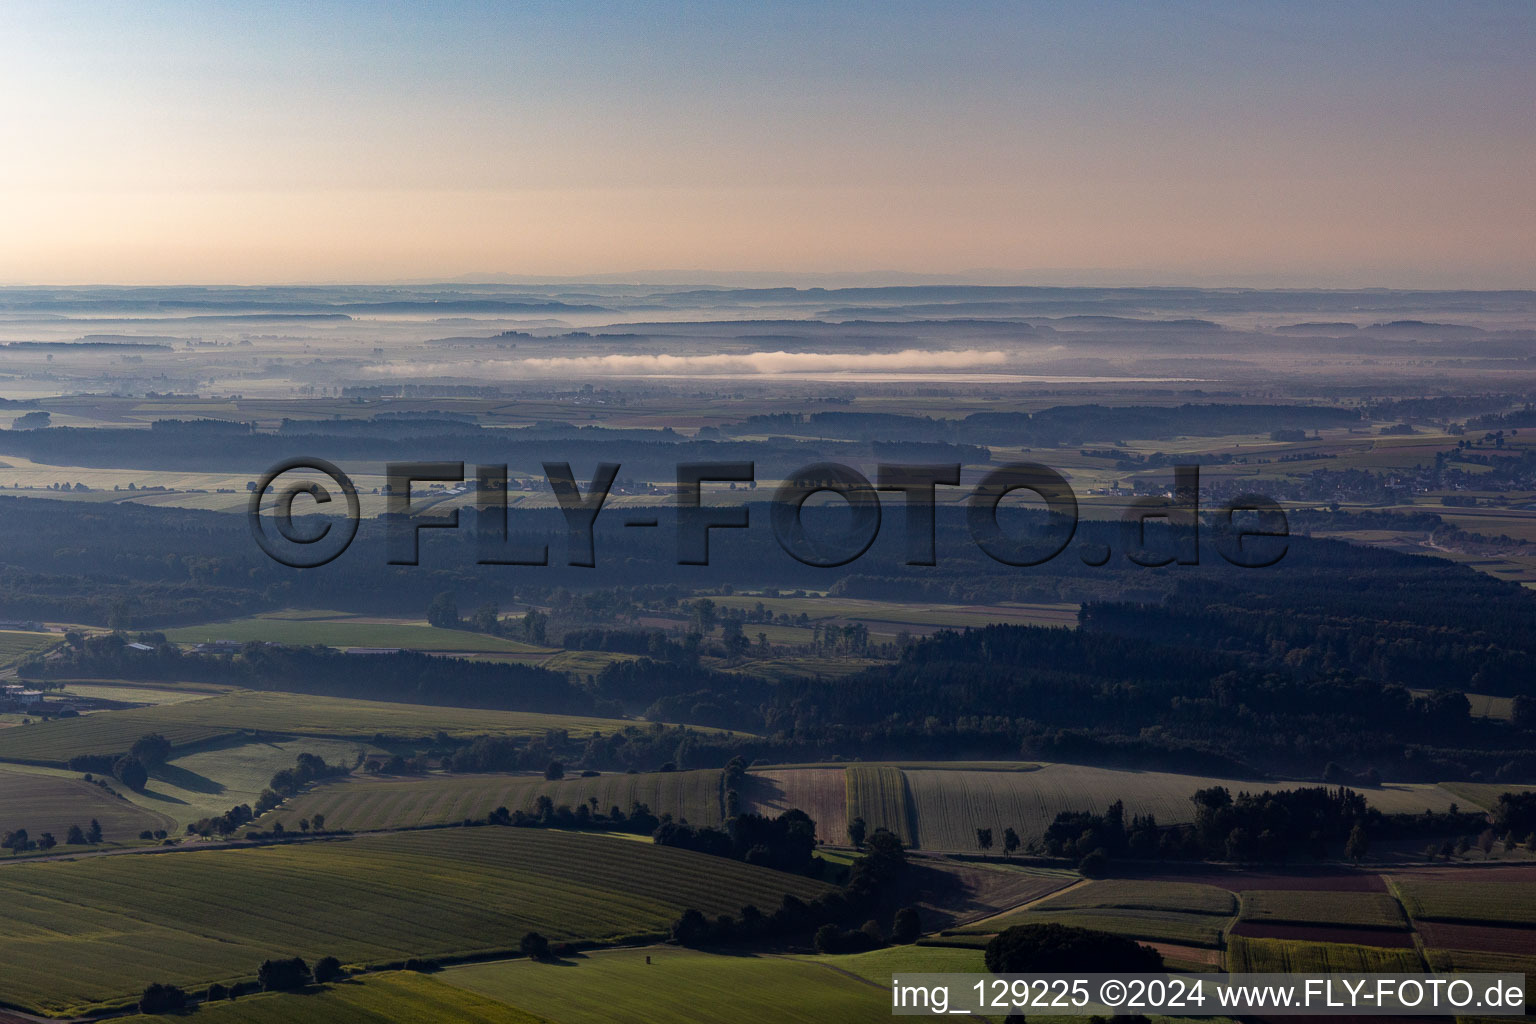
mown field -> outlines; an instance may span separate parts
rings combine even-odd
[[[335,698],[262,691],[238,691],[222,696],[176,704],[99,713],[0,731],[0,760],[61,763],[78,754],[114,754],[126,751],[136,738],[155,731],[165,736],[179,748],[245,731],[340,738],[367,738],[379,734],[401,737],[427,737],[440,730],[460,737],[486,734],[538,735],[555,728],[580,733],[620,731],[636,723],[613,719],[483,710]]]
[[[809,900],[827,888],[820,883],[720,858],[600,836],[504,828],[478,828],[395,834],[264,848],[170,853],[16,865],[0,870],[0,904],[6,908],[7,926],[0,934],[0,1001],[57,1014],[73,1013],[133,996],[153,979],[192,987],[251,978],[261,961],[275,955],[336,956],[349,964],[386,963],[410,956],[452,956],[511,949],[529,929],[556,940],[607,939],[658,933],[687,906],[709,914],[734,913],[745,903],[775,908],[786,891]]]
[[[282,612],[165,630],[167,639],[179,643],[268,641],[292,645],[321,645],[342,648],[356,647],[399,648],[427,651],[510,653],[547,653],[547,649],[477,632],[433,627],[420,620],[392,620],[337,614],[323,618]]]
[[[292,799],[268,816],[289,822],[323,813],[329,828],[364,831],[461,822],[467,818],[482,818],[499,807],[532,813],[538,796],[547,795],[558,805],[577,806],[596,796],[599,810],[605,814],[615,805],[627,814],[635,802],[647,804],[654,814],[670,813],[695,825],[721,825],[721,771],[707,769],[664,773],[607,773],[594,778],[572,778],[556,781],[525,775],[437,775],[408,779],[359,776],[322,784]]]
[[[112,795],[80,777],[38,773],[0,767],[0,833],[25,829],[34,840],[45,832],[53,834],[62,847],[69,827],[75,824],[86,830],[93,818],[99,821],[105,838],[110,842],[136,839],[141,830],[172,829],[176,823],[170,815],[158,813]]]
[[[144,685],[106,681],[69,682],[61,695],[149,706],[180,703],[207,698],[234,691],[237,687],[201,683]]]
[[[1235,935],[1228,937],[1225,967],[1231,973],[1421,973],[1424,965],[1414,949],[1372,947],[1363,945],[1243,937]]]

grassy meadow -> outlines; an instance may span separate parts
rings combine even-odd
[[[440,977],[411,972],[383,972],[294,993],[262,993],[200,1006],[189,1016],[203,1024],[303,1024],[320,1020],[330,1024],[546,1024],[541,1019],[470,990],[445,983]],[[119,1019],[125,1024],[155,1024],[165,1017],[134,1015]]]
[[[347,739],[376,736],[428,737],[439,731],[458,736],[493,735],[539,735],[556,728],[576,734],[619,731],[637,724],[623,720],[407,704],[260,691],[238,691],[201,700],[94,714],[0,731],[0,760],[59,764],[78,754],[114,754],[126,751],[138,737],[154,732],[164,735],[177,747],[185,747],[244,732],[316,736]]]

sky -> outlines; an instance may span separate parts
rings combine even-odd
[[[7,3],[0,5],[0,283],[281,283],[458,279],[473,273],[533,277],[759,272],[793,283],[826,274],[872,273],[993,282],[1536,288],[1536,3],[926,3],[819,4],[347,3]]]

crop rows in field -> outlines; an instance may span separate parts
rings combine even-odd
[[[105,838],[112,842],[135,839],[142,830],[171,829],[175,823],[171,818],[112,795],[83,778],[14,769],[0,768],[0,833],[25,829],[34,841],[44,833],[51,833],[62,846],[71,824],[86,829],[93,818],[99,821]]]
[[[1362,945],[1244,937],[1233,935],[1228,938],[1225,969],[1232,973],[1421,973],[1423,964],[1416,950],[1383,948]]]
[[[60,642],[61,638],[58,634],[23,631],[0,630],[0,667],[9,667],[33,653],[44,650]]]
[[[290,800],[267,816],[289,822],[323,813],[328,828],[366,831],[463,822],[467,818],[481,819],[499,807],[533,813],[538,796],[547,794],[556,805],[577,806],[596,796],[599,811],[606,813],[615,805],[628,815],[635,802],[646,804],[657,815],[669,813],[694,825],[718,825],[722,823],[720,771],[708,769],[682,772],[606,775],[550,781],[534,776],[498,775],[435,775],[410,779],[355,777],[322,784]]]
[[[1536,880],[1470,880],[1459,873],[1429,876],[1405,875],[1393,878],[1393,884],[1410,916],[1415,920],[1421,920],[1520,925],[1536,928]]]
[[[345,738],[367,738],[379,734],[409,737],[431,736],[439,730],[460,737],[486,734],[535,735],[561,728],[577,734],[618,732],[635,724],[622,720],[408,704],[259,691],[237,691],[224,695],[183,703],[106,712],[0,731],[0,759],[61,763],[78,754],[115,754],[125,752],[139,736],[158,731],[179,748],[243,731]]]
[[[1396,899],[1385,893],[1347,893],[1298,890],[1244,890],[1241,896],[1242,905],[1240,917],[1244,921],[1402,930],[1407,924]]]
[[[276,847],[104,858],[10,866],[0,872],[0,905],[6,906],[7,926],[0,935],[0,1000],[59,1014],[130,996],[155,979],[191,987],[249,977],[261,961],[276,954],[335,956],[352,963],[386,962],[410,956],[448,956],[513,948],[524,933],[534,929],[553,939],[606,939],[661,931],[684,907],[695,907],[708,914],[733,913],[748,902],[772,910],[787,891],[809,900],[827,889],[819,882],[700,854],[605,837],[546,831],[488,827],[374,836]]]
[[[905,775],[901,769],[886,765],[850,766],[845,771],[847,819],[862,818],[870,832],[883,828],[895,834],[908,846],[918,845],[911,797]]]

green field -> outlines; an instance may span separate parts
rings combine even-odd
[[[1479,881],[1458,876],[1433,878],[1405,875],[1394,877],[1391,881],[1410,917],[1415,919],[1497,924],[1520,924],[1536,927],[1536,881]]]
[[[809,960],[763,955],[721,955],[670,947],[598,951],[555,966],[522,960],[454,968],[440,975],[447,982],[515,1006],[557,1024],[607,1024],[619,1020],[635,1024],[821,1024],[830,1021],[873,1024],[890,1020],[888,977],[878,985]]]
[[[512,653],[546,653],[547,649],[478,632],[433,627],[420,620],[386,620],[335,613],[331,618],[299,617],[292,613],[278,613],[165,630],[166,639],[179,643],[268,641],[292,645],[321,645],[342,648],[356,647],[403,648],[422,651]]]
[[[205,1024],[313,1024],[316,1020],[332,1024],[545,1024],[538,1018],[467,990],[445,984],[434,976],[402,972],[386,972],[290,995],[283,993],[261,993],[199,1007],[192,1016]],[[134,1016],[119,1019],[126,1024],[161,1024],[165,1016]]]
[[[557,940],[616,938],[660,932],[687,906],[712,914],[735,913],[746,902],[773,909],[787,891],[809,900],[827,889],[821,883],[720,858],[607,837],[548,831],[488,827],[386,835],[264,848],[185,852],[13,865],[0,870],[0,904],[6,908],[7,926],[0,934],[0,1001],[60,1015],[128,997],[154,979],[190,987],[251,977],[260,961],[275,955],[336,956],[348,963],[381,963],[412,956],[452,956],[511,949],[530,928]]]
[[[1469,804],[1488,810],[1495,810],[1499,797],[1505,792],[1527,792],[1536,788],[1532,786],[1501,783],[1449,782],[1440,784],[1442,788],[1462,800],[1464,805]]]
[[[1424,966],[1417,952],[1411,949],[1393,949],[1349,944],[1254,938],[1229,936],[1226,954],[1226,969],[1233,973],[1421,973]]]
[[[401,737],[428,737],[440,730],[460,737],[486,734],[539,735],[551,729],[565,729],[574,734],[611,733],[636,725],[622,720],[457,708],[345,699],[262,691],[237,691],[229,694],[185,703],[107,712],[0,731],[0,760],[61,763],[78,754],[115,754],[125,752],[137,738],[153,731],[165,735],[177,748],[197,744],[243,731],[342,738],[367,738],[379,734]]]
[[[899,768],[878,765],[866,766],[847,767],[845,773],[847,821],[861,816],[871,832],[882,827],[896,834],[909,846],[918,845],[913,824],[913,806],[904,773]]]
[[[960,934],[975,935],[993,934],[1012,926],[1055,923],[1108,932],[1144,941],[1171,943],[1216,949],[1222,946],[1222,932],[1228,921],[1219,915],[1158,910],[1087,909],[1054,911],[1048,909],[1052,901],[1048,900],[1029,909],[998,916],[959,931]]]
[[[1300,890],[1250,890],[1241,893],[1241,921],[1328,925],[1389,929],[1401,929],[1407,926],[1396,898],[1384,893],[1306,891]]]
[[[262,993],[200,1006],[191,1016],[204,1024],[313,1024],[319,1020],[329,1024],[541,1024],[545,1023],[519,1010],[428,975],[402,972],[385,972],[311,989],[298,994]],[[118,1019],[127,1024],[159,1024],[167,1019],[162,1016],[132,1016]]]
[[[271,815],[287,821],[323,813],[330,828],[363,831],[461,822],[467,818],[482,818],[500,806],[532,813],[537,796],[547,795],[558,805],[577,806],[596,796],[599,811],[606,813],[615,805],[627,814],[636,801],[648,805],[654,814],[670,813],[695,825],[721,825],[721,771],[707,769],[666,773],[611,773],[592,778],[570,778],[553,782],[527,775],[436,775],[410,779],[355,777],[319,785],[286,803]]]
[[[133,802],[113,796],[95,784],[84,781],[81,776],[38,772],[28,769],[0,768],[0,833],[25,829],[34,840],[46,832],[53,834],[60,844],[61,852],[69,826],[78,825],[85,830],[93,818],[100,822],[104,837],[110,842],[134,840],[142,830],[173,829],[176,823],[171,816],[144,808]],[[127,788],[115,785],[120,791]]]
[[[0,630],[0,669],[13,665],[29,655],[46,649],[62,641],[62,636],[54,633],[42,633],[26,631]]]
[[[1102,880],[1076,886],[1035,906],[1039,910],[1114,909],[1137,911],[1147,910],[1230,916],[1237,914],[1237,899],[1230,891],[1216,886],[1193,883],[1137,880]]]

